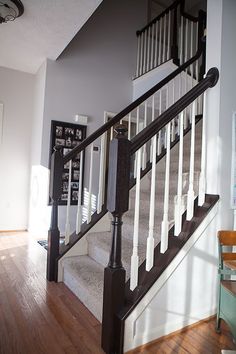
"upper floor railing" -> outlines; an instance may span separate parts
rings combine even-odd
[[[199,17],[194,17],[184,12],[185,0],[177,0],[159,15],[143,28],[137,32],[137,61],[135,78],[137,78],[152,70],[162,64],[172,59],[175,64],[179,65],[185,62],[195,54],[198,48],[199,22]],[[205,17],[205,13],[201,10],[200,16]],[[194,75],[198,76],[198,67]]]

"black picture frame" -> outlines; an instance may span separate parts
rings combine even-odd
[[[62,151],[64,156],[69,152],[75,147],[79,145],[86,137],[86,126],[82,125],[59,121],[53,120],[51,122],[50,146],[49,151],[49,170],[50,168],[51,160],[51,156],[53,152],[56,145],[62,146]],[[78,197],[79,183],[82,183],[82,189],[83,191],[84,173],[83,171],[82,181],[79,180],[80,174],[80,155],[79,153],[72,161],[71,190],[71,196],[70,205],[77,205],[78,201]],[[64,165],[62,177],[62,193],[58,205],[67,205],[68,191],[69,164],[69,163]],[[83,160],[83,165],[85,160],[85,151],[84,153]],[[83,167],[84,172],[84,166]]]

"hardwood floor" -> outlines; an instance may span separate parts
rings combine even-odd
[[[48,283],[45,278],[46,258],[46,251],[33,240],[26,232],[20,233],[0,233],[0,354],[102,354],[103,352],[100,348],[101,325],[74,295],[62,284]],[[224,325],[221,336],[214,332],[214,320],[203,323],[186,331],[166,338],[129,353],[158,354],[184,353],[218,354],[222,348],[227,349],[235,349],[230,333]]]

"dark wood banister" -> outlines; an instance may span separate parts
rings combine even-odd
[[[186,62],[180,66],[174,71],[144,94],[133,102],[123,110],[98,129],[87,138],[78,146],[73,149],[70,153],[63,157],[63,163],[65,164],[86,148],[88,146],[97,139],[104,133],[106,132],[113,126],[121,120],[151,96],[158,91],[177,76],[186,69],[197,60],[198,60],[203,52],[204,46],[202,42],[202,38],[204,33],[203,22],[204,24],[204,17],[201,11],[199,15],[199,20],[200,24],[199,27],[198,46],[198,50],[194,56]]]
[[[177,0],[174,2],[160,14],[157,16],[141,29],[136,32],[137,36],[138,36],[148,28],[158,21],[172,10],[174,9],[183,2],[186,0]]]
[[[211,68],[204,79],[183,96],[175,103],[163,113],[157,118],[159,119],[154,119],[150,124],[134,137],[131,141],[132,145],[131,146],[131,154],[133,154],[155,135],[171,121],[181,112],[187,107],[198,97],[210,87],[215,86],[218,81],[219,76],[219,72],[217,68]]]
[[[162,18],[171,11],[176,8],[180,5],[180,11],[183,16],[191,21],[196,22],[198,21],[198,17],[196,17],[185,12],[185,0],[176,0],[167,8],[160,14],[153,19],[146,25],[141,29],[136,32],[137,36],[138,36]]]

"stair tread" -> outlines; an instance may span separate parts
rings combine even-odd
[[[94,315],[100,322],[102,317],[101,307],[102,301],[103,287],[104,267],[89,256],[76,256],[66,258],[62,261],[62,265],[64,270],[64,282],[75,294]]]
[[[105,267],[106,267],[108,263],[111,246],[111,232],[100,232],[96,233],[92,233],[87,236],[87,238],[89,245],[89,255],[98,262]],[[124,237],[122,239],[122,261],[123,265],[126,270],[126,278],[129,279],[130,275],[130,265],[132,252],[132,248],[133,244],[131,240]],[[146,252],[146,247],[144,244],[140,244],[138,248],[139,260],[139,265],[145,260]]]

